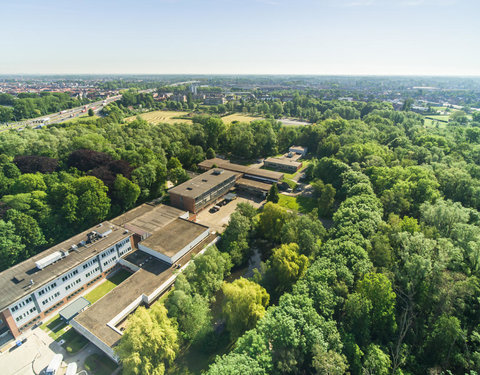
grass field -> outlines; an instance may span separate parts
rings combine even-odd
[[[310,163],[311,165],[311,160],[304,160],[302,159],[298,161],[300,161],[302,162],[302,166],[299,170],[292,174],[286,173],[284,173],[284,178],[288,179],[292,179],[307,168]]]
[[[302,213],[308,213],[312,211],[312,210],[316,208],[317,204],[316,200],[312,198],[300,196],[295,197],[283,195],[284,194],[279,194],[279,200],[278,204],[283,207],[290,210]]]
[[[105,280],[103,283],[87,294],[86,293],[85,297],[88,301],[93,304],[94,303],[113,289],[132,274],[123,269],[121,269],[111,277]]]
[[[80,351],[83,347],[90,342],[83,336],[78,333],[73,329],[70,329],[62,335],[58,337],[57,341],[64,340],[66,341],[63,345],[68,354],[74,354]]]
[[[146,121],[153,124],[165,123],[169,124],[182,123],[180,122],[187,123],[192,123],[191,119],[186,119],[178,118],[188,115],[188,112],[178,111],[165,111],[160,110],[156,111],[148,112],[138,115],[139,116]],[[125,121],[130,122],[135,120],[137,116],[133,116],[125,119]]]
[[[97,375],[110,375],[116,370],[118,366],[110,359],[104,355],[93,354],[85,359],[85,365],[84,363],[85,368],[89,373]]]
[[[434,120],[427,118],[426,119],[425,117],[424,122],[425,127],[431,128],[436,127],[443,128],[447,126],[447,123]]]
[[[449,120],[449,116],[443,115],[428,115],[430,116],[426,116],[429,118],[435,120],[448,122]]]
[[[87,120],[95,120],[100,118],[100,117],[96,115],[92,116],[88,116],[88,114],[84,114],[79,117],[75,117],[63,122],[64,123],[71,123],[84,122]]]
[[[57,315],[52,318],[52,319],[45,323],[40,326],[41,329],[47,332],[52,339],[56,340],[61,336],[68,330],[68,326],[61,318],[58,314]]]
[[[222,117],[222,121],[226,124],[229,124],[236,121],[241,122],[247,122],[249,123],[255,120],[260,120],[264,119],[260,117],[255,117],[238,113],[233,114]]]

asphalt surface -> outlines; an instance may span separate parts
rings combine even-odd
[[[13,123],[11,125],[0,130],[0,132],[7,131],[13,129],[20,130],[26,127],[36,127],[42,124],[48,125],[50,124],[59,123],[73,119],[86,114],[89,109],[93,109],[94,113],[97,114],[106,105],[119,100],[123,97],[121,94],[114,96],[85,105],[48,115],[44,115],[36,118],[21,121]],[[141,92],[152,92],[155,90],[152,89],[138,91]]]

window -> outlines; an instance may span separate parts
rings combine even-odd
[[[91,266],[98,262],[98,260],[99,259],[95,258],[89,261],[85,264],[83,265],[83,269],[86,269]]]

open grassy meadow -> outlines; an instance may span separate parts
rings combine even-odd
[[[222,117],[222,121],[226,124],[229,124],[235,122],[245,122],[249,123],[255,120],[260,120],[264,119],[260,117],[255,117],[239,113],[236,113]]]
[[[156,111],[148,112],[137,115],[146,121],[153,124],[165,123],[169,124],[182,123],[180,122],[187,123],[192,123],[191,119],[184,119],[181,117],[187,116],[189,112],[179,111],[164,111],[160,110]],[[132,116],[125,119],[125,121],[130,122],[135,120],[137,116]]]

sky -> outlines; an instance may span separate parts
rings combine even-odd
[[[480,0],[135,0],[0,0],[0,74],[265,74],[336,75],[480,75]]]

